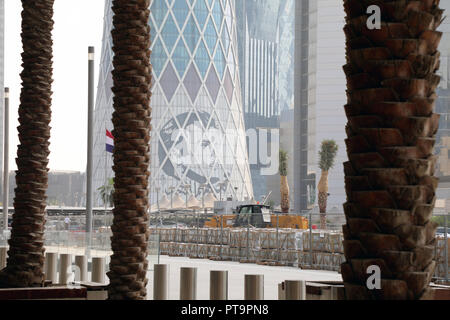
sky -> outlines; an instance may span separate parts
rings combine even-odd
[[[80,0],[74,1],[56,0],[54,6],[53,55],[53,91],[52,114],[49,165],[50,170],[67,170],[86,171],[87,143],[87,110],[88,46],[94,46],[96,51],[95,60],[95,90],[97,90],[103,28],[104,0]],[[21,0],[5,0],[5,87],[10,87],[10,147],[9,164],[10,170],[16,170],[17,166],[15,162],[19,142],[17,133],[18,119],[18,112],[21,84],[20,74],[22,70],[21,63]]]

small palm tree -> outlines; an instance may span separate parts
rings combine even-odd
[[[147,277],[148,263],[147,258],[149,234],[148,226],[149,192],[148,179],[149,181],[151,111],[150,107],[151,87],[150,43],[149,8],[150,0],[113,0],[112,9],[114,13],[112,35],[114,56],[113,61],[114,70],[113,75],[114,111],[112,121],[114,125],[113,134],[115,138],[115,143],[113,156],[114,164],[114,202],[111,246],[113,253],[111,257],[109,273],[110,283],[108,288],[109,300],[145,300],[147,293]]]
[[[103,186],[99,187],[97,190],[99,191],[101,199],[105,205],[113,206],[114,183],[114,178],[110,178],[108,181],[108,183]]]
[[[330,169],[333,168],[335,159],[338,151],[338,146],[334,140],[324,140],[321,145],[321,149],[319,152],[319,167],[321,170],[321,177],[318,186],[318,201],[320,212],[320,225],[321,229],[326,229],[326,215],[328,192],[328,174]]]
[[[288,166],[287,162],[288,158],[287,152],[283,150],[279,150],[279,166],[280,182],[281,204],[281,208],[283,213],[289,213],[290,205],[290,198],[289,200],[290,193],[287,176],[288,174],[287,168]]]
[[[17,157],[16,185],[14,203],[14,212],[9,246],[7,266],[0,274],[0,286],[13,287],[32,287],[41,286],[44,281],[43,267],[45,258],[44,237],[48,175],[48,164],[51,111],[52,57],[53,59],[52,47],[53,11],[54,0],[22,0],[22,39],[23,51],[22,55],[23,65],[23,70],[21,74],[22,86],[19,109],[19,142]]]

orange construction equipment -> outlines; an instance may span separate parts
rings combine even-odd
[[[308,229],[308,221],[305,217],[293,215],[281,214],[275,214],[270,211],[270,207],[263,205],[258,204],[254,205],[249,205],[239,206],[236,211],[238,213],[231,215],[218,215],[211,218],[203,224],[205,227],[218,228],[222,227],[227,228],[244,227],[248,225],[259,228],[277,228]]]

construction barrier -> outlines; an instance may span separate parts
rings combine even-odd
[[[233,229],[209,228],[178,228],[178,237],[175,237],[175,228],[151,229],[151,232],[161,234],[161,240],[160,246],[162,255],[179,256],[217,260],[227,260],[251,263],[283,265],[321,270],[340,271],[340,266],[345,260],[343,246],[343,234],[335,231],[313,230],[310,234],[310,230],[288,229],[279,229],[237,228]],[[445,278],[445,239],[438,237],[436,243],[436,268],[435,277]],[[450,249],[450,238],[448,246]],[[312,245],[312,252],[309,250]]]

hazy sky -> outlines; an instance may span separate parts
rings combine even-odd
[[[54,7],[54,19],[55,23],[53,32],[54,52],[53,96],[52,111],[50,157],[49,169],[54,170],[68,170],[85,171],[86,166],[87,130],[87,82],[88,72],[87,65],[87,46],[95,46],[96,52],[96,75],[95,89],[97,89],[99,62],[101,54],[101,42],[103,34],[103,24],[104,0],[80,0],[74,1],[56,0]],[[10,170],[16,170],[15,160],[19,141],[17,136],[18,116],[18,108],[21,84],[20,73],[22,69],[21,64],[21,56],[22,48],[20,35],[21,29],[21,0],[5,0],[5,86],[10,88]]]

